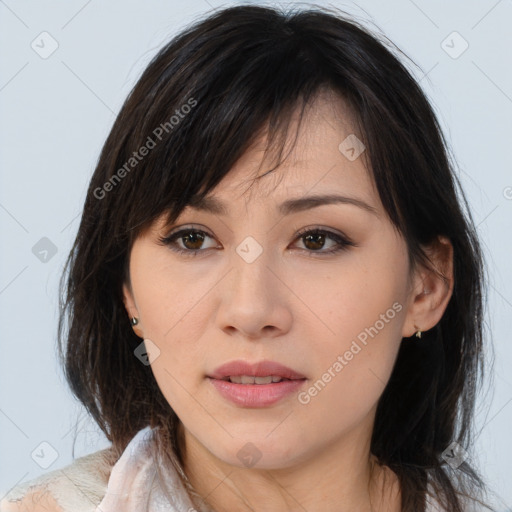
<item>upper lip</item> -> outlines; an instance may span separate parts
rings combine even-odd
[[[241,360],[235,360],[224,364],[215,369],[209,376],[215,379],[224,379],[231,376],[252,376],[256,377],[275,376],[288,379],[305,379],[306,377],[298,372],[277,362],[264,360],[259,362],[251,363]]]

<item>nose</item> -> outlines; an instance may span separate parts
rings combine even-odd
[[[279,273],[276,265],[272,265],[264,251],[256,260],[249,263],[235,253],[233,257],[233,268],[222,281],[222,285],[219,289],[219,308],[217,314],[217,325],[229,335],[254,340],[265,338],[274,338],[282,335],[290,330],[292,322],[292,314],[290,308],[290,302],[292,295]]]

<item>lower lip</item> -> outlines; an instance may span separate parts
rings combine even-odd
[[[223,397],[239,406],[244,407],[256,408],[269,406],[276,403],[290,394],[295,392],[305,383],[306,379],[285,380],[280,382],[267,384],[240,384],[218,379],[207,377],[217,390]]]

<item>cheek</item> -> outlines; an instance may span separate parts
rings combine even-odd
[[[405,308],[405,294],[406,279],[394,271],[396,264],[381,262],[374,258],[361,259],[354,265],[340,268],[338,272],[332,272],[330,276],[322,280],[308,279],[300,289],[301,295],[309,298],[303,302],[310,308],[305,314],[312,341],[321,354],[343,353],[351,348],[352,342],[357,341],[367,357],[384,355],[400,338]],[[296,280],[297,286],[301,286],[300,281]],[[316,329],[317,335],[312,333]]]
[[[337,339],[323,345],[316,344],[316,350],[309,349],[306,355],[315,367],[315,371],[306,389],[298,397],[299,409],[296,416],[308,426],[307,430],[313,433],[318,426],[318,418],[322,417],[322,431],[325,438],[334,438],[341,432],[347,432],[365,422],[377,404],[385,388],[393,369],[400,343],[399,328],[394,326],[392,322],[401,323],[397,318],[400,314],[394,308],[388,308],[388,324],[382,320],[375,322],[374,315],[370,314],[366,317],[373,320],[370,327],[363,327],[367,322],[361,323],[361,318],[347,318],[347,323],[340,322]]]
[[[187,337],[193,339],[195,330],[200,331],[202,325],[211,317],[205,309],[205,298],[215,285],[219,275],[199,270],[197,265],[190,266],[190,270],[185,271],[183,266],[178,267],[171,265],[172,260],[166,250],[141,247],[139,251],[132,256],[133,265],[132,280],[138,301],[137,305],[140,315],[143,320],[144,334],[147,338],[154,339],[165,345],[175,342],[179,346],[185,341]],[[184,330],[189,334],[184,336]]]
[[[310,400],[311,406],[326,411],[327,416],[342,416],[351,421],[367,413],[375,404],[385,388],[393,368],[400,345],[405,312],[407,262],[403,251],[391,251],[377,255],[367,251],[352,265],[348,266],[324,283],[324,294],[314,295],[319,312],[321,303],[329,306],[321,312],[323,321],[322,332],[327,333],[322,336],[313,336],[312,328],[309,338],[314,341],[313,347],[304,346],[304,355],[315,362],[315,374],[312,387],[307,390],[303,403]]]
[[[160,350],[158,357],[151,361],[151,369],[159,388],[169,404],[181,417],[184,412],[194,408],[197,402],[192,399],[195,394],[199,381],[204,378],[200,370],[202,368],[204,351],[189,339],[176,332],[168,336],[164,342],[157,341]]]
[[[371,245],[360,251],[334,279],[330,286],[331,294],[327,303],[333,305],[330,310],[336,330],[343,333],[343,340],[357,338],[363,343],[367,340],[382,340],[377,343],[371,344],[369,353],[387,344],[386,339],[394,339],[401,332],[402,314],[405,310],[408,265],[406,250],[403,242],[384,229],[380,237],[372,239]]]
[[[205,351],[198,341],[211,317],[208,308],[208,301],[204,299],[214,283],[209,283],[207,277],[203,275],[199,277],[178,273],[169,266],[169,258],[165,256],[165,251],[161,251],[157,254],[148,250],[142,250],[132,255],[133,266],[132,277],[133,286],[136,291],[137,305],[142,323],[145,341],[148,354],[153,346],[153,356],[150,355],[151,368],[158,385],[171,406],[191,397],[184,391],[192,388],[200,377],[198,370],[202,368]]]

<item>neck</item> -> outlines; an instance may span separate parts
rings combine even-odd
[[[231,512],[235,510],[242,512],[282,512],[316,510],[328,512],[397,512],[401,509],[398,479],[390,469],[378,465],[374,456],[370,454],[369,445],[362,447],[360,440],[350,436],[340,439],[335,446],[331,445],[322,451],[288,467],[276,469],[244,468],[226,463],[213,455],[188,431],[184,431],[184,469],[194,489],[215,512]]]

